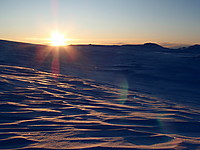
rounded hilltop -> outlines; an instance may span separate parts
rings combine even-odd
[[[163,48],[163,47],[155,43],[144,43],[144,46],[151,48]]]

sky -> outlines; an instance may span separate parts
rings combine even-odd
[[[52,32],[57,31],[65,35],[68,40],[68,44],[140,44],[148,42],[152,42],[160,44],[164,46],[185,45],[200,44],[200,0],[0,0],[0,39],[46,44]]]

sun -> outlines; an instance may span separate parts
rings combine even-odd
[[[52,46],[63,46],[67,45],[66,41],[68,40],[65,38],[65,35],[58,32],[55,32],[51,34],[50,42]]]

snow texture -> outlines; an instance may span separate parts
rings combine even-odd
[[[74,45],[65,47],[55,48],[42,45],[37,45],[5,41],[0,41],[0,134],[0,149],[9,149],[32,150],[41,149],[45,150],[50,149],[117,149],[161,149],[165,150],[182,149],[200,149],[200,127],[199,76],[200,70],[198,66],[199,62],[200,49],[198,45],[179,49],[168,49],[152,43],[141,45],[106,46],[94,45]]]

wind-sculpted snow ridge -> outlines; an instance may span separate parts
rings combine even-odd
[[[0,64],[8,65],[12,65],[30,68],[34,68],[38,70],[60,74],[70,75],[83,78],[91,79],[100,82],[107,83],[121,87],[139,91],[142,93],[147,93],[150,95],[181,104],[195,108],[199,111],[200,105],[200,93],[199,95],[200,87],[200,69],[199,65],[200,61],[200,46],[196,45],[184,48],[176,49],[171,49],[163,47],[154,43],[147,43],[143,45],[72,45],[58,48],[42,45],[38,45],[0,40]]]
[[[199,136],[200,130],[200,112],[161,100],[157,98],[151,97],[137,92],[124,89],[120,89],[110,85],[99,84],[91,80],[87,80],[65,75],[56,76],[50,73],[38,71],[33,69],[21,67],[1,65],[0,68],[0,123],[0,150],[9,149],[32,150],[43,149],[41,150],[54,149],[118,149],[161,149],[165,150],[176,149],[198,149],[200,146],[200,140]]]

